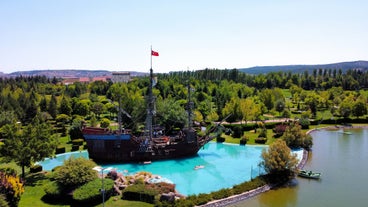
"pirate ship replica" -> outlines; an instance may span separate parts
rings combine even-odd
[[[210,136],[211,131],[213,135],[213,130],[208,130],[204,135],[200,136],[192,125],[191,114],[190,88],[188,86],[188,126],[182,128],[175,133],[166,134],[165,129],[159,126],[153,126],[152,122],[155,113],[154,109],[155,99],[152,93],[153,85],[153,71],[151,66],[150,73],[150,85],[148,89],[148,96],[146,97],[147,107],[147,113],[145,123],[145,130],[141,135],[137,136],[133,135],[130,130],[122,128],[121,117],[122,111],[120,107],[118,116],[119,130],[111,130],[107,128],[83,127],[82,132],[87,143],[89,158],[99,162],[131,162],[150,163],[150,161],[193,156],[207,143],[213,139],[216,135]]]

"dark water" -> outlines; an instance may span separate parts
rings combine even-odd
[[[339,207],[353,207],[368,206],[368,144],[368,129],[350,129],[345,131],[353,132],[351,135],[345,134],[341,130],[322,130],[313,132],[314,145],[312,151],[309,155],[309,160],[303,169],[313,170],[321,172],[323,177],[319,180],[311,180],[303,178],[296,178],[289,186],[270,191],[247,200],[231,206],[264,207],[271,206],[330,207],[328,206]]]

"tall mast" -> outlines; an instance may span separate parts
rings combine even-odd
[[[192,109],[193,105],[192,107],[193,104],[191,100],[191,93],[190,82],[188,79],[188,84],[187,88],[188,92],[188,107],[187,105],[188,109],[188,128],[191,128],[192,126],[192,118],[191,120],[192,113]]]
[[[151,142],[152,138],[153,131],[152,127],[152,123],[154,112],[154,98],[152,93],[153,85],[153,70],[151,67],[150,72],[150,82],[148,90],[147,107],[146,127],[146,129],[149,131],[145,132],[149,134],[145,135],[148,137]]]

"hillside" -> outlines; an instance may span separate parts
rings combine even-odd
[[[74,69],[62,69],[54,70],[49,69],[45,70],[39,70],[21,71],[10,73],[11,74],[0,73],[0,77],[3,76],[9,77],[26,76],[44,76],[52,78],[53,77],[59,78],[74,77],[76,78],[87,77],[91,78],[96,77],[108,76],[108,77],[112,76],[112,71],[102,70],[92,70],[80,69],[82,70]],[[133,72],[130,72],[131,76],[143,76],[147,74],[148,73],[136,72],[132,71]]]
[[[356,69],[365,71],[368,70],[368,61],[353,61],[351,62],[344,62],[328,64],[312,65],[291,65],[269,66],[258,66],[246,68],[238,68],[239,71],[250,74],[262,74],[273,72],[284,71],[289,71],[293,73],[303,73],[305,70],[311,73],[316,69],[340,69],[344,72],[350,69]],[[29,76],[41,76],[62,78],[69,77],[74,77],[78,78],[83,77],[88,77],[92,78],[95,77],[108,76],[112,76],[112,71],[104,70],[89,70],[85,69],[81,70],[75,69],[64,69],[52,70],[49,69],[45,70],[39,70],[21,71],[15,72],[8,74],[0,72],[0,77],[6,77]],[[132,71],[130,70],[131,76],[143,76],[147,75],[147,73]]]
[[[247,68],[239,68],[240,71],[243,72],[250,74],[258,74],[282,71],[289,71],[293,73],[302,73],[307,70],[310,74],[313,70],[318,69],[335,69],[339,70],[340,69],[344,72],[350,69],[357,69],[365,71],[368,70],[368,61],[354,61],[352,62],[344,62],[328,64],[312,65],[292,65],[270,66],[258,66]]]

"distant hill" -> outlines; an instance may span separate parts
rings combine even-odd
[[[293,73],[302,73],[306,71],[310,72],[309,73],[313,72],[313,70],[318,69],[335,69],[339,70],[340,69],[344,72],[348,70],[353,69],[365,71],[368,70],[368,61],[355,61],[351,62],[344,62],[328,64],[312,65],[292,65],[270,66],[258,66],[247,68],[240,68],[239,71],[250,74],[258,74],[283,71],[284,72],[289,71]]]
[[[105,76],[111,77],[112,75],[112,71],[102,70],[89,70],[67,69],[53,70],[47,69],[49,70],[39,70],[23,71],[19,71],[8,74],[4,74],[4,73],[0,75],[8,77],[27,76],[44,76],[52,78],[54,77],[59,78],[64,78],[73,77],[77,78],[84,77],[89,77],[89,78]],[[147,75],[147,73],[137,72],[131,71],[133,72],[130,72],[131,76],[143,76]],[[118,71],[116,72],[120,72],[122,71]]]
[[[245,73],[250,74],[262,74],[273,72],[285,71],[289,71],[293,73],[302,73],[305,71],[312,73],[314,69],[340,69],[344,72],[350,69],[355,69],[364,71],[368,70],[368,61],[355,61],[351,62],[345,62],[328,64],[312,65],[292,65],[270,66],[258,66],[247,68],[239,68],[238,70]],[[21,71],[15,72],[8,74],[0,72],[0,77],[6,77],[29,76],[45,76],[51,78],[55,77],[58,78],[67,78],[74,77],[76,78],[87,77],[91,78],[105,76],[112,77],[112,71],[102,70],[94,70],[80,69],[82,70],[74,69],[60,69],[54,70],[48,69],[46,70],[39,70]],[[149,74],[142,72],[129,71],[132,76],[145,76]],[[122,72],[121,70],[116,72]]]

